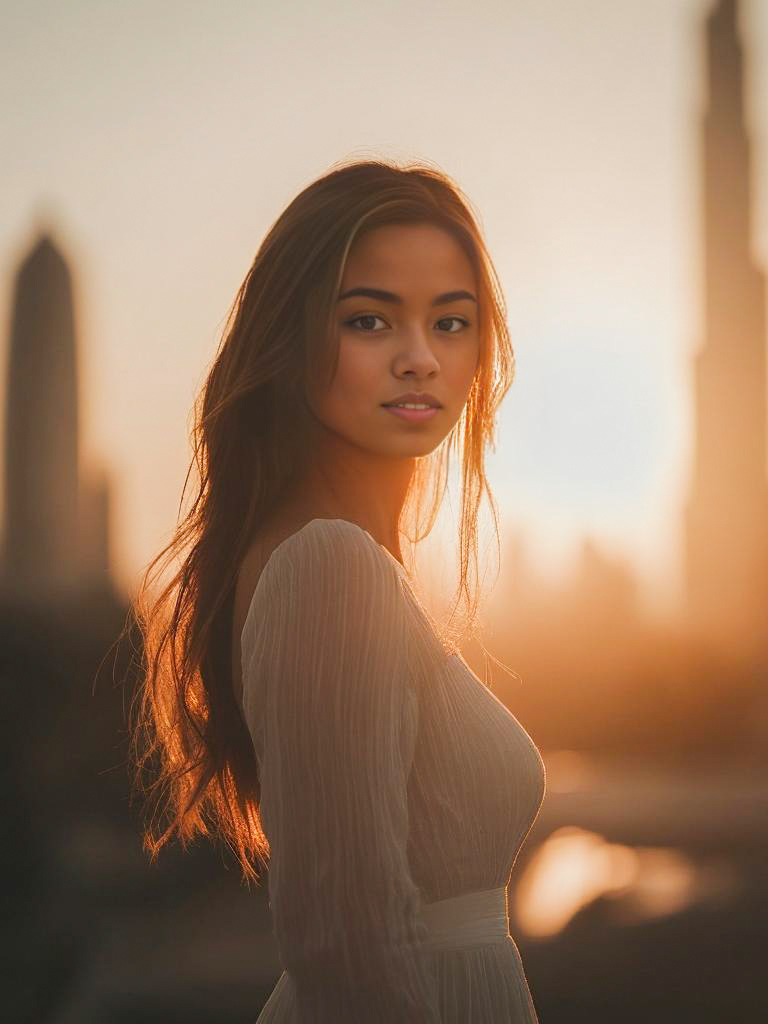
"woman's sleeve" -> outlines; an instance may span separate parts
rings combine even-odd
[[[295,986],[300,1021],[440,1024],[435,981],[422,943],[428,932],[421,916],[421,895],[411,876],[407,854],[408,820],[407,783],[417,728],[417,703],[409,681],[409,632],[412,628],[397,570],[373,539],[357,526],[344,520],[314,521],[282,544],[267,564],[258,585],[257,625],[244,677],[244,700],[262,705],[261,818],[270,846],[268,890],[279,955]],[[258,701],[249,691],[252,686],[262,691]]]

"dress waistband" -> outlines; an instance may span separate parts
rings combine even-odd
[[[503,942],[509,937],[509,924],[506,885],[493,889],[475,891],[423,905],[422,915],[428,929],[428,936],[425,944],[429,949],[446,950]]]

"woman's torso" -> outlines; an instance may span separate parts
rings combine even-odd
[[[435,636],[429,616],[403,572],[401,596],[408,608],[411,657],[408,666],[408,688],[414,699],[406,704],[409,738],[415,737],[407,786],[408,866],[425,905],[506,886],[519,852],[538,813],[545,791],[544,765],[536,745],[518,720],[484,685],[459,654],[445,651]],[[518,949],[511,937],[498,944],[453,948],[433,954],[442,1020],[453,1024],[466,1021],[535,1024],[536,1015]],[[261,571],[277,545],[297,528],[294,524],[251,550],[249,563],[244,564],[235,633],[238,646],[249,599]],[[296,993],[285,971],[258,1020],[262,1024],[294,1021]],[[254,673],[249,725],[258,759],[264,758],[264,731],[260,712],[262,680]],[[343,802],[344,778],[327,783]],[[318,878],[307,877],[305,886],[320,885]],[[255,637],[252,624],[247,643]],[[367,542],[376,543],[368,533]]]
[[[428,899],[438,899],[475,888],[489,888],[506,882],[518,853],[539,810],[546,789],[544,764],[534,741],[513,714],[488,690],[459,654],[441,654],[434,639],[434,623],[408,581],[402,590],[418,630],[429,640],[419,696],[420,738],[411,779],[411,795],[414,828],[410,843],[418,876],[420,863],[424,869],[420,880]],[[262,571],[278,545],[317,518],[333,518],[297,512],[266,523],[254,537],[243,560],[237,583],[233,614],[232,650],[233,682],[238,705],[242,707],[241,642],[247,614]],[[435,874],[434,854],[452,836],[451,854]],[[457,849],[456,831],[466,839],[466,850]],[[388,551],[392,563],[399,561]],[[431,677],[424,688],[425,675]]]

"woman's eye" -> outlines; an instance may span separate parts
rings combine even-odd
[[[360,321],[371,321],[380,320],[384,322],[382,317],[374,314],[361,314],[345,322],[350,326],[355,325]],[[443,318],[437,322],[439,324],[454,321],[459,322],[460,328],[469,326],[468,322],[461,317],[453,316]],[[359,329],[366,333],[376,333],[376,329],[361,326]],[[441,333],[457,333],[457,330],[448,330]]]
[[[438,323],[443,323],[451,321],[457,321],[460,325],[465,327],[469,325],[467,321],[460,317],[453,316],[443,318],[440,322],[439,320]],[[448,331],[444,333],[457,333],[457,331]]]
[[[360,321],[384,320],[382,318],[373,314],[363,314],[347,321],[346,324],[353,325]],[[366,333],[375,333],[375,331],[364,328],[359,328]]]

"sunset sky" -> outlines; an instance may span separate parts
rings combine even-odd
[[[370,3],[157,3],[16,2],[3,3],[0,62],[4,147],[0,204],[0,308],[4,374],[12,273],[41,226],[49,226],[74,266],[81,380],[83,465],[106,465],[114,480],[115,574],[126,593],[134,589],[140,569],[171,535],[188,464],[192,402],[214,354],[226,314],[267,228],[296,193],[340,159],[376,155],[433,161],[457,180],[476,207],[505,291],[518,373],[500,414],[497,451],[489,456],[490,481],[500,505],[502,537],[521,530],[536,566],[552,579],[570,568],[584,535],[631,562],[649,593],[669,597],[679,585],[681,513],[691,444],[690,361],[701,337],[699,134],[704,107],[703,30],[711,0],[508,0]],[[768,260],[768,3],[743,0],[741,17],[746,50],[755,193],[754,246],[759,262]]]

